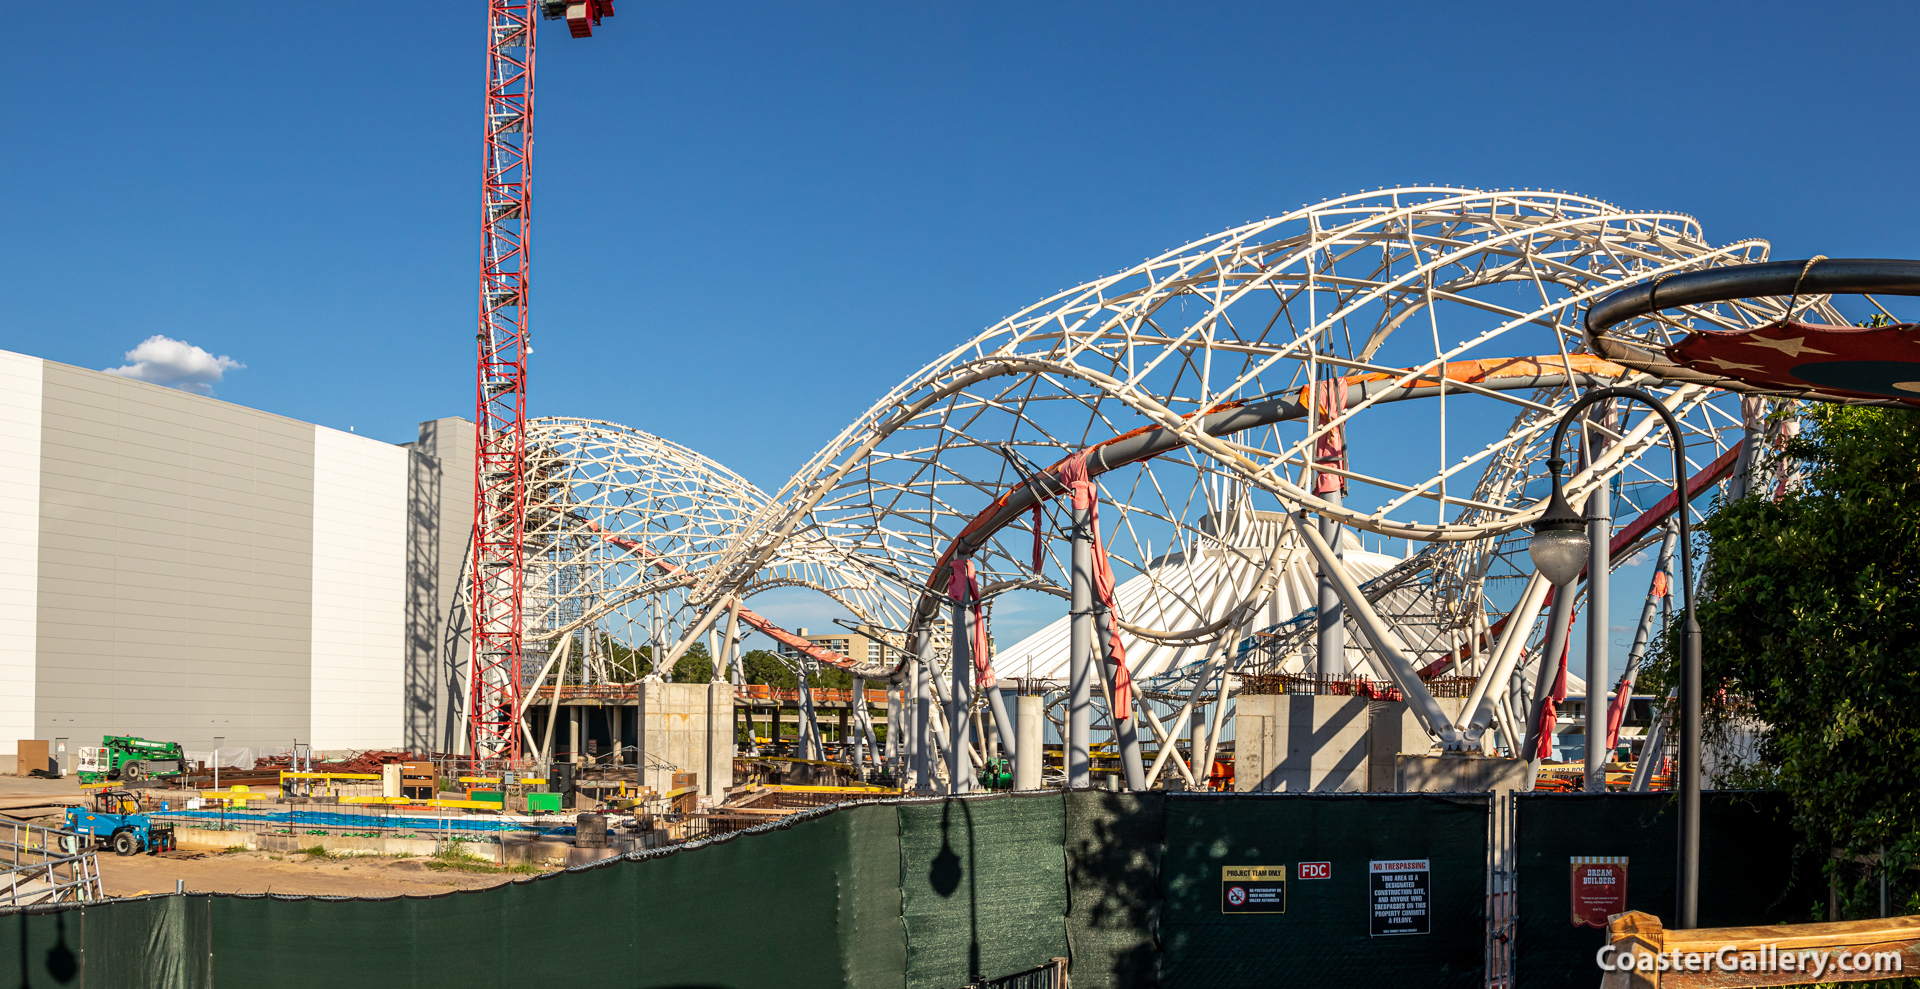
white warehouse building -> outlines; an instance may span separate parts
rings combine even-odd
[[[0,771],[12,771],[18,740],[68,738],[70,749],[115,733],[172,741],[197,751],[223,745],[277,748],[305,742],[321,753],[372,748],[449,749],[454,740],[448,664],[461,649],[457,626],[449,637],[448,611],[470,528],[471,423],[448,418],[422,424],[420,443],[396,445],[121,377],[0,351],[0,753]]]

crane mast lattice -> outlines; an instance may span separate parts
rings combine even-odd
[[[489,0],[482,198],[482,263],[478,305],[474,519],[470,598],[472,631],[468,684],[468,746],[473,758],[520,758],[522,747],[519,720],[523,687],[521,661],[524,637],[526,478],[526,428],[532,129],[535,70],[536,12],[566,20],[573,37],[588,37],[602,17],[613,15],[612,3],[601,0],[573,3],[544,0]]]

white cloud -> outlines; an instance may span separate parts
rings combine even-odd
[[[211,395],[213,385],[222,381],[225,371],[244,369],[245,365],[225,355],[216,357],[200,347],[161,335],[153,335],[125,354],[128,364],[120,367],[102,369],[108,374],[161,385],[204,395]]]

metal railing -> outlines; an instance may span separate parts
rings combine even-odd
[[[1513,966],[1517,900],[1515,806],[1513,791],[1498,791],[1491,794],[1486,882],[1485,986],[1489,989],[1513,989]]]
[[[561,701],[593,701],[632,704],[637,702],[637,690],[633,683],[621,684],[569,684],[561,687]],[[737,702],[766,704],[779,702],[794,703],[799,699],[799,689],[774,687],[762,684],[743,684],[731,687]],[[811,688],[814,703],[839,705],[856,702],[854,691],[848,688]],[[530,690],[533,699],[528,706],[552,702],[554,686],[545,684]],[[865,692],[868,705],[883,708],[887,701],[886,690],[868,688]]]
[[[1320,677],[1308,675],[1275,673],[1245,673],[1239,675],[1241,693],[1255,695],[1279,695],[1286,694],[1336,696],[1360,696],[1377,700],[1402,700],[1401,691],[1392,683],[1363,676],[1343,677]],[[1469,676],[1439,676],[1422,680],[1435,698],[1469,698],[1478,678]]]
[[[0,818],[0,909],[66,902],[97,901],[103,896],[97,860],[90,837],[7,818]]]
[[[1055,957],[1045,964],[1034,969],[996,978],[982,979],[969,983],[966,989],[1069,989],[1068,959],[1064,957]]]

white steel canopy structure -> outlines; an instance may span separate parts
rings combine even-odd
[[[1761,411],[1701,382],[1669,382],[1592,354],[1580,325],[1587,307],[1610,292],[1683,273],[1765,260],[1768,245],[1755,239],[1716,247],[1685,213],[1628,210],[1572,193],[1408,186],[1344,196],[1212,235],[1034,303],[949,351],[897,385],[807,462],[777,495],[733,516],[732,536],[640,592],[674,595],[674,660],[743,596],[770,586],[811,586],[833,595],[897,649],[922,641],[920,669],[933,670],[957,600],[991,603],[1009,593],[1067,598],[1080,616],[1084,545],[1110,563],[1118,593],[1097,608],[1127,660],[1100,688],[1116,698],[1123,678],[1225,671],[1255,632],[1306,657],[1339,641],[1325,630],[1352,626],[1336,671],[1368,667],[1418,698],[1416,668],[1493,675],[1492,704],[1553,646],[1535,640],[1546,589],[1515,550],[1544,507],[1545,435],[1585,389],[1626,383],[1649,389],[1682,422],[1691,490],[1727,478]],[[1581,458],[1566,487],[1575,501],[1605,489],[1626,536],[1619,560],[1657,539],[1674,468],[1666,433],[1646,410],[1603,409],[1581,427]],[[1766,299],[1679,307],[1617,328],[1622,339],[1666,339],[1695,320],[1718,328],[1765,325],[1785,308]],[[1006,674],[1058,672],[1063,650],[1111,652],[1061,621],[979,665]],[[1451,726],[1428,700],[1421,720],[1450,747],[1475,745],[1490,716],[1476,693],[1480,721]],[[1405,544],[1399,555],[1365,554],[1340,527]],[[1309,535],[1288,514],[1319,516],[1324,532]],[[1317,646],[1299,640],[1313,611],[1323,636]],[[941,704],[968,702],[959,677]]]
[[[1147,565],[1146,571],[1122,583],[1115,592],[1115,610],[1124,622],[1119,631],[1133,675],[1148,680],[1201,662],[1238,641],[1218,634],[1190,639],[1156,636],[1145,630],[1216,627],[1238,633],[1283,625],[1315,606],[1316,566],[1284,518],[1271,513],[1255,513],[1243,503],[1239,509],[1230,508],[1222,531],[1201,533]],[[1069,669],[1070,617],[1064,616],[1015,643],[999,646],[995,664],[1003,675],[1063,681]],[[1365,582],[1380,577],[1402,561],[1389,555],[1364,550],[1358,537],[1345,533],[1343,561],[1355,578]],[[1359,670],[1369,665],[1363,649],[1349,644],[1346,666]],[[1188,586],[1203,592],[1191,599],[1172,590]],[[1288,672],[1304,672],[1302,655]]]
[[[686,630],[686,589],[743,535],[755,515],[769,509],[769,499],[757,487],[713,460],[676,443],[612,422],[571,418],[537,418],[528,421],[529,465],[527,643],[530,683],[545,678],[553,645],[565,637],[577,637],[580,682],[610,682],[633,677],[629,650],[665,645]],[[901,613],[900,593],[849,561],[831,545],[797,540],[779,549],[756,579],[738,593],[742,599],[774,587],[805,586],[822,592],[862,617],[884,622]]]
[[[802,535],[843,546],[872,571],[919,590],[915,615],[929,616],[944,593],[943,560],[971,558],[988,590],[1022,586],[1062,593],[1064,581],[1051,465],[1092,449],[1120,581],[1139,575],[1169,548],[1197,533],[1212,491],[1228,480],[1270,499],[1259,510],[1304,510],[1387,537],[1466,544],[1436,578],[1453,581],[1462,624],[1497,537],[1524,527],[1542,510],[1535,461],[1543,433],[1583,387],[1628,380],[1659,384],[1584,351],[1581,308],[1612,290],[1677,272],[1764,258],[1764,241],[1712,246],[1690,216],[1664,211],[1632,211],[1568,193],[1409,187],[1341,197],[1205,238],[1038,302],[944,355],[889,392],[802,468],[738,543],[697,579],[690,596],[709,620],[729,594],[749,585],[789,540]],[[1569,483],[1574,498],[1631,469],[1625,488],[1667,483],[1658,433],[1640,416],[1595,427],[1619,437]],[[1743,434],[1742,416],[1707,389],[1683,384],[1661,392],[1693,431],[1688,451],[1705,466]],[[1341,435],[1353,451],[1344,463],[1315,462],[1317,444]],[[1348,494],[1337,502],[1312,491],[1316,473],[1345,479]],[[1765,320],[1762,309],[1709,310],[1715,321]],[[1040,566],[1033,559],[1033,504],[1043,504]],[[1345,386],[1339,402],[1314,401],[1313,395]]]

